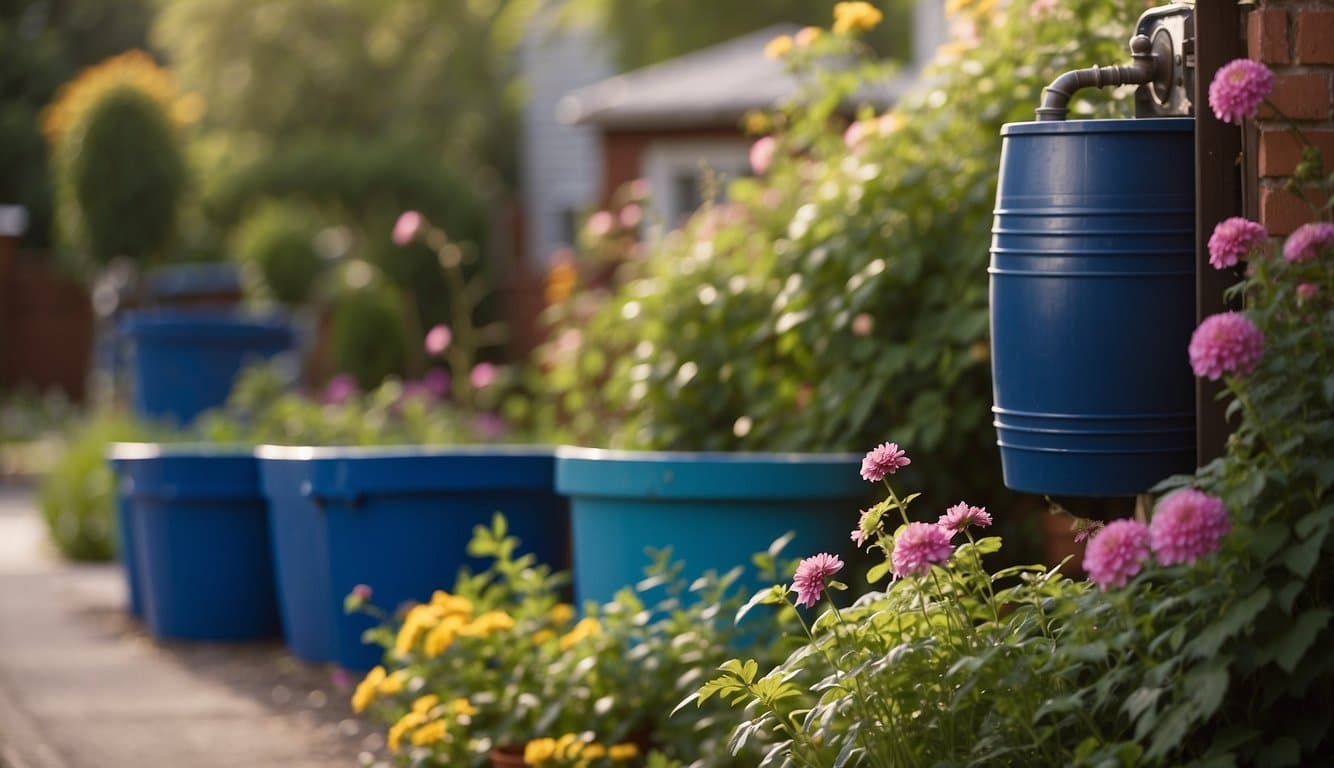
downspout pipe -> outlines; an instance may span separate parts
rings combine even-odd
[[[1171,77],[1171,62],[1154,53],[1152,43],[1146,35],[1137,35],[1131,39],[1132,64],[1105,67],[1097,66],[1065,72],[1044,89],[1040,107],[1036,111],[1037,121],[1061,121],[1067,119],[1069,102],[1075,93],[1082,88],[1127,85],[1141,85],[1153,82],[1161,76]]]

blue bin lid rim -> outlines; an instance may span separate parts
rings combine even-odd
[[[254,456],[261,460],[295,461],[332,460],[351,458],[373,458],[455,456],[475,456],[480,457],[503,456],[526,457],[549,457],[553,455],[553,447],[548,445],[510,444],[484,444],[439,446],[423,445],[345,446],[294,446],[271,444],[262,444],[253,449]]]
[[[252,458],[254,449],[249,445],[239,444],[195,442],[168,443],[150,442],[115,442],[108,445],[106,455],[108,459],[115,461],[153,460],[163,458],[186,458],[190,457],[209,458]]]
[[[211,309],[148,309],[127,311],[118,324],[122,331],[128,333],[151,331],[160,333],[199,328],[224,330],[231,329],[256,332],[290,333],[291,323],[285,315],[278,313],[258,313]]]
[[[1004,124],[1001,129],[1001,136],[1044,134],[1136,133],[1194,132],[1195,120],[1189,117],[1158,117],[1156,118],[1126,118],[1050,121],[1034,121],[1010,123]]]
[[[760,452],[738,451],[651,451],[593,448],[563,445],[555,449],[557,461],[606,461],[655,463],[666,462],[691,463],[802,464],[833,464],[842,465],[852,462],[860,462],[865,454],[846,452]]]

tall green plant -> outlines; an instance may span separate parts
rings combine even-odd
[[[131,85],[121,85],[105,90],[61,139],[57,151],[62,218],[73,241],[82,246],[95,261],[103,263],[122,255],[143,263],[162,259],[174,234],[181,197],[187,182],[187,171],[176,132],[160,101]]]

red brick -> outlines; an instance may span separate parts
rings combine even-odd
[[[1270,97],[1275,106],[1290,118],[1297,120],[1323,120],[1329,118],[1331,109],[1330,82],[1329,74],[1321,72],[1278,74],[1275,87]],[[1260,118],[1274,118],[1272,110],[1265,106],[1260,109]]]
[[[1327,64],[1334,63],[1334,10],[1303,9],[1296,13],[1296,60],[1302,64]]]
[[[1247,17],[1247,38],[1249,58],[1262,61],[1269,64],[1290,64],[1288,25],[1287,12],[1281,9],[1274,10],[1265,9],[1252,11]]]
[[[1313,221],[1315,217],[1310,205],[1288,192],[1279,184],[1265,182],[1260,191],[1260,221],[1272,236],[1287,235],[1301,225]],[[1311,203],[1323,202],[1323,196],[1313,189],[1308,196]]]
[[[1302,143],[1286,129],[1266,128],[1262,133],[1260,138],[1258,159],[1260,177],[1278,177],[1291,175],[1301,158]],[[1325,173],[1334,172],[1334,130],[1326,129],[1304,129],[1305,136],[1321,151]]]

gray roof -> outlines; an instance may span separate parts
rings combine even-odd
[[[779,35],[796,33],[801,27],[781,23],[665,62],[634,70],[568,93],[557,106],[558,118],[565,123],[590,124],[610,129],[665,129],[734,126],[747,111],[776,107],[797,91],[800,81],[789,72],[785,62],[764,56],[765,44]],[[890,106],[902,91],[907,78],[898,76],[887,82],[862,88],[854,101],[882,108]]]

